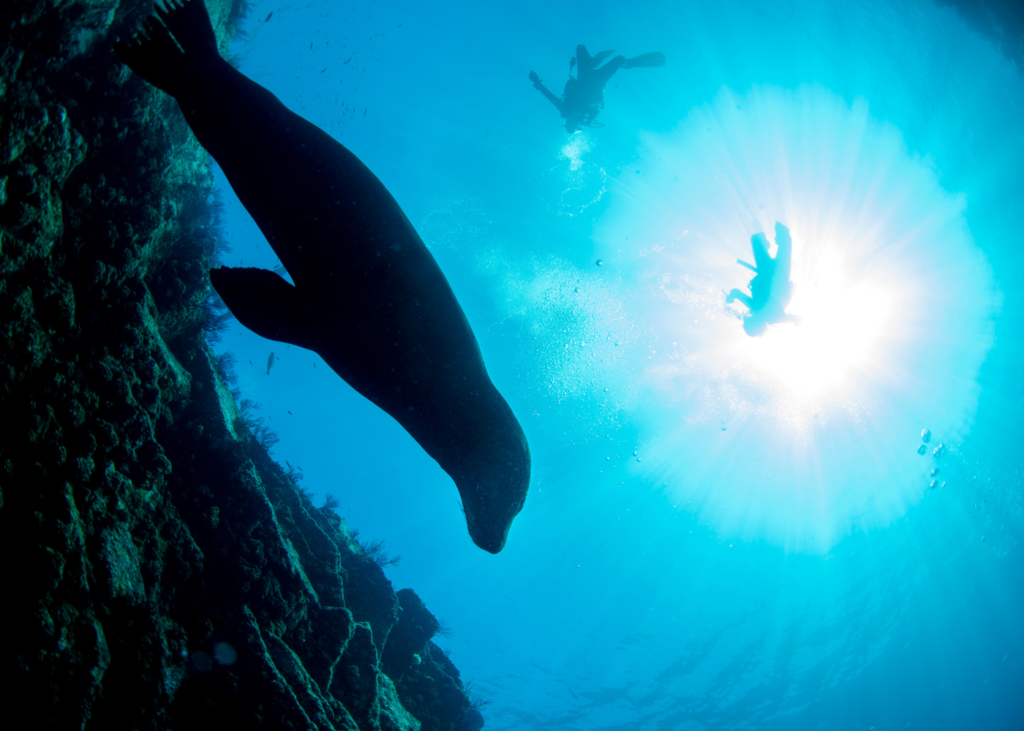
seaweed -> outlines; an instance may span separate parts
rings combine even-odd
[[[333,494],[327,493],[323,504],[320,509],[321,511],[337,515],[340,502]]]
[[[443,637],[446,639],[452,639],[453,633],[451,626],[442,618],[437,618],[438,626],[436,631],[436,635]]]
[[[469,708],[478,711],[492,703],[492,701],[482,696],[477,690],[474,681],[470,680],[464,684],[463,689],[465,694],[469,700]]]
[[[379,539],[360,544],[368,558],[381,569],[391,566],[398,566],[402,557],[398,555],[392,556],[385,551],[385,544],[383,540]]]
[[[214,368],[225,384],[232,386],[236,384],[237,378],[234,368],[237,363],[237,357],[232,353],[226,351],[214,357]]]
[[[251,430],[253,436],[261,447],[269,452],[276,444],[280,442],[280,436],[260,420]]]
[[[290,480],[293,485],[298,486],[298,482],[304,479],[304,474],[301,468],[290,464],[286,459],[285,462],[286,467],[285,472],[286,478]]]

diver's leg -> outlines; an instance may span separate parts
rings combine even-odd
[[[579,44],[576,49],[577,69],[577,78],[578,82],[584,85],[588,85],[591,81],[594,70],[594,62],[592,57],[583,44]]]
[[[576,55],[578,72],[583,72],[584,70],[588,72],[593,70],[594,66],[593,58],[583,44],[578,44],[576,51]]]
[[[660,52],[651,52],[626,60],[623,68],[653,67],[664,66],[666,62],[665,55]]]
[[[751,237],[751,245],[755,260],[755,264],[756,270],[760,273],[769,273],[774,265],[774,262],[768,251],[769,247],[768,241],[764,234],[760,232]]]
[[[603,89],[612,76],[618,69],[622,67],[626,59],[620,55],[615,57],[603,66],[594,72],[596,85]]]

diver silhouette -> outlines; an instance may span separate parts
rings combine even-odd
[[[598,65],[615,51],[605,50],[591,56],[584,45],[580,44],[577,48],[576,56],[570,59],[570,77],[567,81],[561,99],[545,87],[537,73],[531,70],[529,77],[534,86],[558,109],[565,122],[565,128],[570,134],[585,126],[601,126],[594,121],[604,107],[603,89],[613,74],[620,68],[653,67],[665,66],[666,60],[662,52],[651,52],[628,60],[619,54],[598,69]],[[572,68],[577,67],[577,76],[572,78]]]
[[[727,305],[738,299],[750,310],[743,318],[743,330],[751,337],[761,336],[765,333],[769,324],[800,323],[800,317],[785,312],[792,298],[795,285],[790,280],[792,257],[792,242],[788,228],[777,221],[775,228],[775,240],[778,248],[774,259],[768,252],[769,245],[763,231],[750,237],[755,261],[753,265],[738,259],[738,263],[754,271],[756,275],[749,281],[750,296],[734,288],[726,296]]]

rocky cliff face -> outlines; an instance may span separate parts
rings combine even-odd
[[[138,0],[24,0],[0,12],[0,522],[6,630],[3,634],[2,671],[6,703],[32,715],[35,726],[108,729],[128,728],[473,729],[483,722],[468,700],[457,670],[430,640],[438,624],[410,589],[396,595],[381,569],[330,509],[317,509],[265,450],[267,434],[240,412],[206,340],[213,321],[206,271],[217,250],[209,165],[172,102],[121,67],[109,47],[153,7]],[[210,0],[207,4],[225,43],[237,21],[239,0]]]

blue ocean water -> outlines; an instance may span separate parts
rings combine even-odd
[[[257,1],[233,50],[241,69],[356,153],[395,195],[448,277],[479,339],[490,374],[528,433],[535,466],[530,494],[502,553],[494,557],[472,546],[451,480],[393,420],[349,388],[313,353],[261,339],[235,324],[220,346],[237,354],[239,386],[281,438],[273,456],[303,469],[307,489],[337,497],[346,521],[402,558],[387,574],[396,587],[412,586],[452,631],[439,640],[482,701],[488,729],[691,731],[702,729],[1021,729],[1024,725],[1024,605],[1021,489],[1021,233],[1024,229],[1024,84],[1020,70],[948,8],[921,1],[648,3],[292,2]],[[748,339],[721,292],[747,284],[750,236],[780,221],[793,231],[796,326],[777,326],[761,339]],[[531,69],[559,94],[577,43],[630,56],[662,50],[667,66],[621,70],[609,81],[599,126],[567,135],[556,110],[529,83]],[[231,250],[224,263],[275,268],[278,260],[221,178]]]

